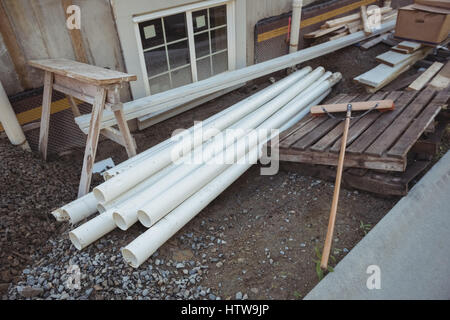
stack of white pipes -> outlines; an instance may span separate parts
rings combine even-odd
[[[124,258],[130,265],[137,267],[143,262],[166,241],[241,175],[260,157],[262,146],[272,137],[271,130],[285,130],[297,122],[309,112],[308,107],[318,103],[328,95],[332,87],[342,78],[339,73],[331,74],[320,67],[312,71],[311,67],[305,67],[271,86],[202,122],[201,134],[197,134],[200,124],[167,140],[112,169],[105,174],[106,182],[94,188],[93,192],[55,211],[55,216],[75,223],[95,213],[97,209],[102,213],[68,233],[72,242],[79,251],[117,227],[126,230],[138,221],[150,229],[122,250]],[[200,163],[189,161],[193,159],[201,159]]]

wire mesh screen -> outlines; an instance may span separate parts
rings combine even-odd
[[[289,49],[290,23],[291,11],[280,15],[263,19],[257,22],[254,29],[254,62],[257,63],[269,60],[283,55],[288,53]],[[302,9],[302,21],[299,44],[299,49],[310,46],[313,41],[303,39],[304,34],[317,30],[327,20],[345,16],[358,11],[361,5],[382,5],[382,1],[372,0],[331,0],[327,1],[323,1],[318,4],[313,4]]]
[[[86,136],[75,123],[73,114],[68,101],[65,95],[53,90],[52,99],[52,110],[55,110],[55,104],[57,104],[58,110],[63,110],[50,115],[50,123],[48,145],[48,154],[57,154],[75,148],[85,146]],[[42,90],[37,90],[30,94],[18,96],[11,98],[11,103],[16,114],[21,115],[26,119],[35,119],[29,122],[25,119],[24,129],[26,137],[33,151],[38,151],[39,139],[39,128],[40,116],[42,101]],[[89,113],[91,110],[91,104],[83,103],[78,105],[81,113]],[[30,124],[37,124],[31,128],[30,130]]]

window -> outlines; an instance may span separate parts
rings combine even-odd
[[[217,1],[211,1],[220,4],[215,6],[191,8],[180,12],[183,8],[158,13],[154,13],[139,17],[135,20],[138,39],[139,54],[144,75],[149,80],[145,82],[147,94],[153,94],[181,86],[210,77],[234,68],[234,35],[230,27],[232,1]]]

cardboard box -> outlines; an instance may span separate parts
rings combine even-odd
[[[447,39],[450,29],[450,10],[442,8],[427,6],[418,4],[415,4],[400,8],[399,7],[395,33],[395,37],[408,40],[413,40],[428,44],[436,45]]]
[[[450,0],[415,0],[414,2],[417,4],[429,6],[438,7],[443,8],[450,9]]]

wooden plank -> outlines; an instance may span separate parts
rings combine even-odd
[[[312,120],[308,122],[303,126],[301,127],[292,134],[284,139],[280,143],[280,148],[291,148],[293,144],[294,144],[300,139],[319,126],[326,121],[327,121],[327,117],[312,117]]]
[[[417,42],[409,41],[403,41],[399,43],[398,46],[400,48],[406,49],[412,52],[419,50],[421,47],[422,49],[422,44]]]
[[[75,118],[81,115],[81,113],[75,100],[72,96],[68,95],[67,94],[67,98],[71,107],[72,112]]]
[[[336,31],[341,29],[345,30],[346,27],[344,26],[337,26],[335,27],[334,27],[326,29],[320,29],[310,33],[304,35],[304,38],[309,39],[313,39],[318,38]]]
[[[377,61],[392,67],[394,67],[404,62],[412,57],[417,54],[412,53],[410,54],[405,54],[393,51],[388,51],[384,53],[377,56],[376,59]]]
[[[368,20],[367,11],[367,7],[364,5],[360,7],[361,17],[362,21],[363,29],[366,35],[367,35],[371,34],[371,29]]]
[[[130,132],[127,122],[124,117],[123,112],[122,110],[118,110],[114,111],[120,131],[124,140],[126,150],[129,158],[133,157],[137,154],[136,149],[136,145],[135,141]]]
[[[27,67],[26,63],[26,59],[24,54],[22,50],[17,41],[17,37],[16,36],[3,4],[0,0],[0,31],[4,42],[8,52],[12,60],[15,70],[17,74],[22,87],[24,90],[32,88],[32,84],[28,77]]]
[[[374,110],[383,110],[385,111],[394,109],[394,101],[390,100],[380,100],[372,98],[370,101],[358,101],[352,102],[352,112],[363,111],[372,108],[376,105],[378,105]],[[314,106],[311,109],[311,114],[318,115],[325,113],[324,108],[328,113],[345,112],[347,109],[348,103],[341,103],[337,104],[330,104]]]
[[[434,77],[436,73],[438,73],[440,69],[445,65],[436,61],[431,67],[427,69],[424,73],[408,86],[406,90],[414,90],[418,91],[422,90],[425,85]]]
[[[389,50],[396,52],[406,55],[412,53],[407,49],[403,49],[398,47],[398,45],[393,47]]]
[[[365,87],[368,92],[374,93],[386,86],[388,84],[395,79],[401,74],[405,72],[411,68],[415,63],[416,61],[421,59],[425,57],[431,50],[432,49],[428,49],[423,51],[423,54],[420,55],[416,57],[411,58],[411,60],[406,61],[406,62],[399,65],[395,68],[399,67],[396,71],[387,76],[378,86],[374,87]]]
[[[395,67],[391,67],[385,64],[381,64],[376,67],[357,77],[354,80],[372,87],[377,91],[389,83],[396,78],[402,73],[409,69],[415,62],[421,59],[429,53],[431,49],[419,51],[406,60],[401,63],[396,65]]]
[[[95,100],[93,105],[92,114],[85,150],[78,194],[78,198],[79,198],[85,195],[89,192],[92,175],[93,165],[94,165],[100,131],[100,124],[106,98],[106,89],[99,87],[97,95],[95,96]]]
[[[437,90],[442,90],[450,86],[450,62],[447,62],[443,68],[441,70],[433,79],[430,83],[429,86],[430,86]]]
[[[324,151],[336,141],[342,134],[344,126],[343,123],[341,123],[329,132],[318,141],[312,146],[310,148],[311,150],[318,151]],[[371,94],[369,97],[364,97],[364,95],[362,96],[358,96],[357,100],[363,100],[370,99]],[[383,97],[388,93],[384,94],[383,92],[383,95],[379,94],[376,95],[377,100],[379,97]],[[351,121],[350,125],[350,129],[351,128],[357,121]]]
[[[55,83],[54,85],[53,83],[53,89],[60,92],[73,97],[81,101],[86,102],[92,105],[94,102],[95,98],[92,96],[87,95],[81,92],[74,90],[70,88],[64,87],[60,85]],[[115,109],[115,106],[109,102],[106,102],[105,105],[107,108],[112,110]]]
[[[394,81],[388,85],[383,89],[386,91],[396,91],[405,89],[408,86],[420,76],[423,72],[423,70],[412,75],[405,77],[403,77]]]
[[[29,64],[34,67],[48,71],[71,78],[95,85],[108,85],[123,82],[135,81],[138,78],[134,75],[86,64],[66,59],[47,59],[45,60],[33,60],[29,61]]]
[[[387,113],[383,113],[377,120],[374,124],[373,124],[356,139],[347,149],[347,154],[362,154],[377,138],[380,134],[386,130],[386,129],[403,110],[409,103],[413,100],[417,93],[415,92],[404,92],[401,97],[396,100],[396,105],[395,110]]]
[[[68,29],[75,55],[77,61],[84,63],[88,63],[87,55],[84,46],[82,37],[81,32],[79,29]],[[62,0],[62,7],[67,20],[67,18],[71,15],[67,13],[67,8],[73,4],[72,0]]]
[[[435,94],[436,91],[431,89],[425,89],[412,103],[408,105],[402,113],[392,123],[371,145],[365,152],[365,154],[376,156],[380,156],[384,154],[395,142],[403,133],[412,121],[431,100]]]
[[[350,129],[348,134],[347,143],[347,148],[354,141],[374,122],[384,113],[374,111],[368,114],[357,121]],[[341,143],[341,136],[339,136],[337,141],[332,146],[329,151],[337,153],[340,151]],[[394,92],[389,94],[388,98],[394,100],[398,98],[401,94],[401,92]],[[389,93],[376,93],[381,94],[387,95]]]
[[[48,159],[47,158],[47,151],[49,130],[50,120],[51,104],[52,96],[52,86],[54,78],[53,73],[46,71],[44,78],[44,87],[42,109],[41,120],[39,142],[39,151],[44,160]]]
[[[327,119],[321,123],[304,135],[294,143],[291,147],[297,149],[304,150],[309,146],[313,144],[323,137],[327,132],[331,130],[340,123],[340,120],[331,118],[325,115],[318,118],[322,118]],[[343,102],[347,103],[352,101],[358,97],[356,96],[347,96]]]
[[[386,40],[389,36],[389,34],[383,34],[373,39],[366,42],[362,45],[359,47],[363,50],[367,50],[380,43],[384,40]]]
[[[443,105],[445,105],[447,101],[450,96],[447,92],[442,91],[433,100],[413,122],[409,127],[388,152],[388,156],[401,157],[405,157],[408,152],[424,132],[430,123],[434,120],[436,116],[440,111]]]
[[[279,144],[283,141],[290,136],[294,134],[305,125],[309,122],[315,119],[316,119],[316,117],[312,117],[309,113],[300,121],[288,130],[284,132],[281,133],[278,140],[278,144]],[[327,100],[327,103],[333,103],[342,101],[348,95],[344,94],[339,94],[334,97]],[[295,142],[295,139],[292,143],[288,142],[282,146],[287,148]],[[324,118],[323,121],[325,120]]]
[[[358,12],[354,14],[353,14],[343,17],[331,20],[326,21],[325,24],[327,28],[331,28],[332,27],[349,23],[361,19],[361,14],[362,13]],[[382,7],[381,9],[380,7],[381,14],[384,14],[388,13],[393,10],[391,7]]]
[[[403,172],[406,167],[406,160],[392,157],[385,157],[381,158],[363,154],[346,154],[344,162],[344,167],[363,168],[377,170],[381,170]],[[338,154],[334,153],[310,151],[309,150],[303,151],[291,148],[289,149],[280,149],[280,154],[279,159],[282,161],[288,161],[306,163],[328,165],[336,166],[338,161]]]

